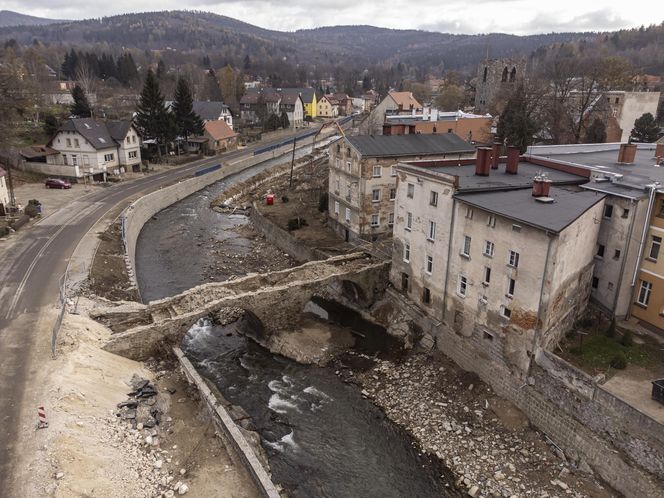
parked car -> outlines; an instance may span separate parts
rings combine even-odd
[[[64,180],[50,178],[46,180],[45,184],[46,188],[68,189],[71,188],[71,184]]]

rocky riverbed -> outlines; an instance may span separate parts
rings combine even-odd
[[[362,389],[362,393],[385,411],[388,417],[406,429],[417,441],[422,451],[441,459],[457,476],[457,485],[473,497],[536,497],[543,498],[561,496],[586,497],[608,497],[614,495],[595,479],[586,465],[574,459],[574,455],[565,455],[546,439],[545,435],[531,427],[526,418],[517,408],[500,398],[475,375],[461,370],[439,353],[421,353],[412,355],[400,363],[375,359],[373,367],[353,376]]]

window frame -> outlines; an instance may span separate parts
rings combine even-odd
[[[435,241],[437,225],[435,221],[429,220],[429,227],[427,235],[427,240],[432,242]]]
[[[513,298],[515,290],[516,280],[508,276],[507,279],[507,285],[506,296],[509,298]]]
[[[433,256],[427,254],[425,258],[425,272],[429,275],[431,275],[433,271]]]
[[[403,257],[403,261],[407,263],[410,263],[410,250],[411,250],[409,242],[405,242],[404,245]]]
[[[511,267],[512,268],[518,268],[519,264],[520,254],[517,252],[513,250],[509,250],[508,255],[508,259],[507,266]]]
[[[371,220],[370,225],[372,228],[379,227],[380,225],[380,214],[372,214],[371,216]],[[376,220],[375,222],[374,224],[374,220]]]
[[[435,207],[437,207],[438,203],[438,193],[437,191],[431,190],[430,192],[430,196],[429,205]]]
[[[491,267],[489,266],[484,266],[483,276],[483,280],[482,284],[489,285],[491,280]]]
[[[462,246],[460,251],[460,255],[467,258],[470,258],[470,253],[471,249],[472,239],[470,236],[464,235]]]
[[[647,259],[650,261],[657,262],[661,248],[662,244],[662,237],[657,236],[655,235],[651,235],[650,249],[649,250]],[[653,256],[653,250],[655,254]]]
[[[395,188],[390,188],[389,193],[389,200],[391,201],[395,201],[397,193],[397,189]]]
[[[607,202],[604,206],[603,214],[603,218],[607,219],[611,219],[613,214],[613,204],[609,204]]]
[[[414,189],[415,187],[413,183],[407,183],[407,198],[413,199],[414,197]]]
[[[406,213],[406,217],[405,230],[408,231],[412,231],[412,227],[413,217],[412,212],[408,212]]]
[[[460,297],[464,298],[467,296],[468,284],[468,280],[466,276],[462,274],[459,274],[457,282],[457,293]]]
[[[636,303],[642,307],[647,308],[649,303],[650,296],[652,292],[653,287],[652,282],[647,281],[642,279],[640,282]]]
[[[492,241],[486,240],[485,241],[483,249],[483,253],[482,253],[484,256],[492,258],[494,256],[495,250],[495,245]],[[486,249],[490,249],[489,251]]]
[[[380,202],[381,198],[381,189],[379,188],[376,188],[372,189],[372,203],[375,203]]]
[[[374,164],[372,168],[372,178],[378,178],[382,177],[382,166],[378,164],[379,165]],[[375,173],[378,172],[378,174]]]

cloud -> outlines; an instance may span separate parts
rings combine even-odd
[[[585,13],[570,18],[566,18],[549,14],[538,14],[529,22],[524,25],[524,29],[528,32],[563,32],[570,31],[574,32],[587,31],[605,31],[622,28],[631,25],[628,21],[615,13],[610,9],[604,9]]]

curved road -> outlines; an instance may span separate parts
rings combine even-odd
[[[277,140],[258,143],[252,146],[216,157],[203,159],[128,182],[119,183],[84,196],[50,215],[8,241],[0,251],[0,370],[0,448],[5,449],[0,456],[0,496],[13,496],[13,473],[18,451],[16,447],[21,430],[30,429],[36,424],[36,400],[33,412],[21,414],[23,402],[38,367],[33,360],[48,361],[53,319],[45,321],[42,311],[57,304],[59,279],[66,269],[69,259],[81,238],[100,220],[112,211],[117,212],[136,198],[191,175],[200,168],[251,155],[256,148],[280,142],[287,136]],[[297,136],[312,130],[303,130]]]

